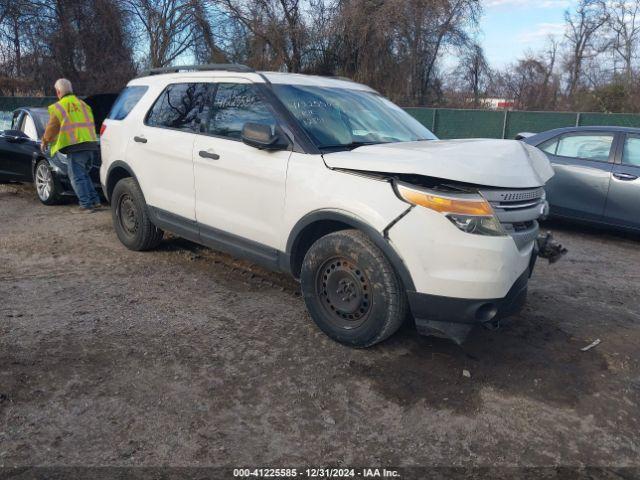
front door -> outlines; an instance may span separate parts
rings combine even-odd
[[[192,153],[196,130],[199,124],[199,116],[209,89],[206,83],[175,83],[167,86],[152,106],[142,125],[136,127],[131,131],[126,156],[130,159],[141,185],[147,204],[159,210],[159,214],[168,213],[195,222],[195,198]]]
[[[222,245],[227,244],[232,252],[235,247],[247,250],[244,254],[254,258],[262,254],[263,247],[268,247],[265,255],[270,255],[279,246],[283,215],[286,174],[290,151],[267,151],[248,146],[241,141],[242,128],[246,121],[276,125],[276,115],[255,84],[240,79],[234,80],[226,79],[221,83],[215,84],[215,92],[204,115],[200,134],[196,136],[193,152],[196,198],[196,216],[203,241]]]
[[[565,134],[548,141],[538,147],[547,153],[554,169],[555,174],[546,185],[545,189],[551,209],[551,214],[580,218],[587,220],[598,221],[602,220],[608,191],[613,162],[614,153],[612,147],[615,135],[610,133],[590,132],[577,132]]]
[[[12,129],[14,133],[8,132],[8,135],[0,135],[0,180],[6,181],[9,180],[13,181],[30,182],[33,180],[31,167],[33,154],[39,151],[39,144],[33,120],[28,114],[21,112],[13,118]],[[24,137],[19,137],[15,134],[19,131],[23,133]]]
[[[605,212],[605,221],[626,227],[640,228],[640,135],[629,134],[624,136],[621,151],[611,174],[611,182]]]

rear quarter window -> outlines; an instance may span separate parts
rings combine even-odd
[[[156,100],[154,104],[149,111],[145,123],[148,126],[181,130],[189,132],[195,132],[200,120],[200,114],[210,93],[209,84],[205,83],[177,83],[168,85]]]
[[[556,155],[559,138],[560,137],[555,137],[542,143],[538,145],[538,148],[549,154]]]
[[[120,94],[116,100],[107,118],[111,120],[121,120],[125,119],[149,88],[146,86],[127,86]]]

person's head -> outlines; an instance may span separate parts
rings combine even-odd
[[[73,88],[71,82],[67,79],[61,78],[56,81],[54,85],[56,94],[59,99],[68,94],[73,93]]]

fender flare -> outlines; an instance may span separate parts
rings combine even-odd
[[[371,241],[383,252],[400,278],[406,291],[415,291],[415,286],[411,276],[402,258],[384,235],[365,221],[347,211],[330,209],[324,209],[311,212],[302,217],[294,226],[291,231],[287,240],[285,253],[288,260],[288,271],[295,272],[294,259],[294,253],[302,236],[302,232],[308,227],[315,223],[329,220],[339,222],[361,231],[368,236]]]
[[[103,192],[106,199],[110,202],[110,197],[108,189],[110,179],[113,172],[116,168],[121,168],[126,171],[133,178],[139,183],[135,174],[132,168],[125,162],[120,160],[115,160],[109,167],[105,179],[106,183],[102,185]]]

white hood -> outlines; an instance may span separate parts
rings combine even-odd
[[[480,185],[510,188],[526,188],[542,186],[553,176],[554,172],[545,154],[536,148],[515,140],[473,139],[390,143],[359,147],[354,150],[323,154],[325,162],[329,167],[351,170],[420,175]]]

